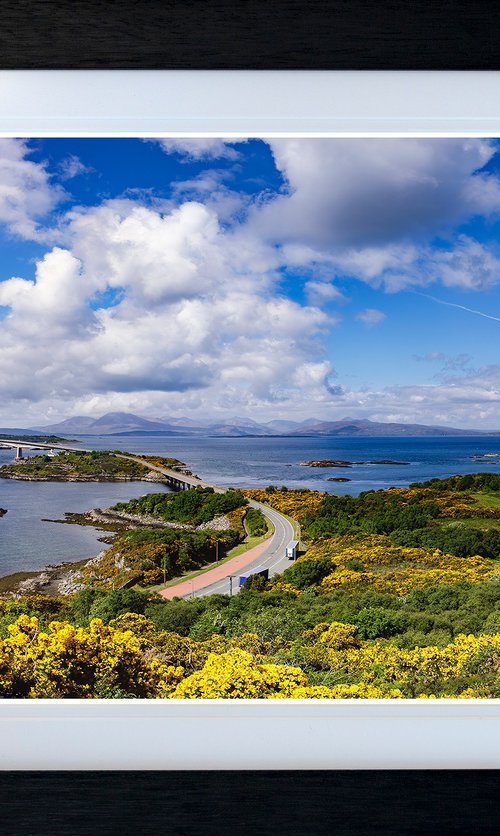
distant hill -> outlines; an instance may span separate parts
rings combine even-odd
[[[235,416],[224,422],[212,422],[208,419],[201,421],[185,418],[178,419],[170,418],[148,419],[131,413],[111,412],[96,419],[85,416],[76,416],[53,425],[32,427],[28,430],[46,433],[86,435],[157,434],[176,436],[245,437],[266,436],[325,437],[349,436],[360,437],[382,436],[403,437],[447,436],[488,436],[500,435],[500,431],[484,431],[441,426],[387,422],[377,422],[349,417],[335,421],[323,421],[311,418],[300,422],[284,419],[276,419],[260,424],[251,419]],[[25,429],[11,432],[27,433]]]
[[[136,432],[145,433],[149,432],[182,435],[178,427],[173,427],[161,421],[150,420],[131,413],[119,412],[110,412],[96,419],[82,416],[78,416],[67,419],[57,424],[41,427],[36,427],[37,430],[45,432],[71,433],[85,435],[109,435]]]
[[[298,427],[290,434],[308,436],[387,436],[400,437],[431,436],[465,436],[498,435],[496,431],[483,431],[440,426],[386,422],[375,422],[365,419],[354,419],[349,418],[338,421],[316,423],[312,426]]]

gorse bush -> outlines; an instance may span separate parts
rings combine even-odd
[[[233,639],[216,634],[201,642],[169,632],[157,631],[153,623],[141,614],[123,613],[106,625],[99,619],[92,619],[87,627],[76,627],[67,621],[53,621],[43,630],[35,616],[21,615],[8,627],[8,637],[0,640],[0,696],[4,698],[121,698],[125,697],[182,698],[327,698],[478,697],[499,698],[498,659],[500,655],[500,634],[474,636],[461,634],[442,646],[404,648],[385,640],[364,641],[356,625],[337,622],[323,622],[305,631],[297,618],[294,624],[282,614],[279,626],[265,611],[254,616],[259,633],[244,633]],[[382,616],[372,612],[368,624],[384,626]],[[296,629],[301,631],[299,639],[292,639]]]
[[[272,485],[265,489],[246,489],[244,492],[245,496],[256,501],[269,505],[282,513],[292,517],[300,522],[304,521],[316,513],[322,502],[325,497],[330,496],[326,493],[314,491],[308,489],[290,490],[285,487],[278,488]]]
[[[146,585],[157,584],[201,567],[215,560],[217,542],[220,557],[225,556],[226,552],[238,543],[240,535],[236,530],[228,529],[223,531],[203,530],[180,530],[164,528],[138,528],[126,532],[118,536],[109,548],[84,568],[81,573],[83,579],[95,586],[103,586],[107,588],[133,582]]]

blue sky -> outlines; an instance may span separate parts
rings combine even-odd
[[[497,140],[468,138],[335,139],[291,138],[238,141],[218,139],[4,139],[0,139],[0,419],[3,426],[51,423],[76,414],[97,416],[111,410],[132,411],[150,417],[183,416],[223,419],[242,414],[257,420],[355,417],[500,429],[500,360],[497,347],[500,324],[500,157]]]

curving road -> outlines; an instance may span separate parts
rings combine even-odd
[[[260,567],[269,569],[270,576],[280,573],[292,564],[285,556],[285,547],[294,537],[294,529],[288,519],[278,512],[254,501],[249,501],[251,506],[260,510],[272,523],[274,527],[274,533],[271,538],[258,546],[195,578],[190,581],[181,581],[174,586],[165,589],[160,592],[163,598],[171,599],[175,597],[185,598],[200,597],[215,594],[231,594],[230,576],[233,576],[232,593],[235,594],[239,591],[238,580],[239,575],[245,574],[250,570]]]

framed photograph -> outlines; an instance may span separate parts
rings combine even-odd
[[[497,73],[225,72],[2,72],[0,76],[0,514],[0,673],[3,769],[13,770],[364,770],[493,769],[498,766],[500,613],[500,462],[497,355],[500,94]]]

